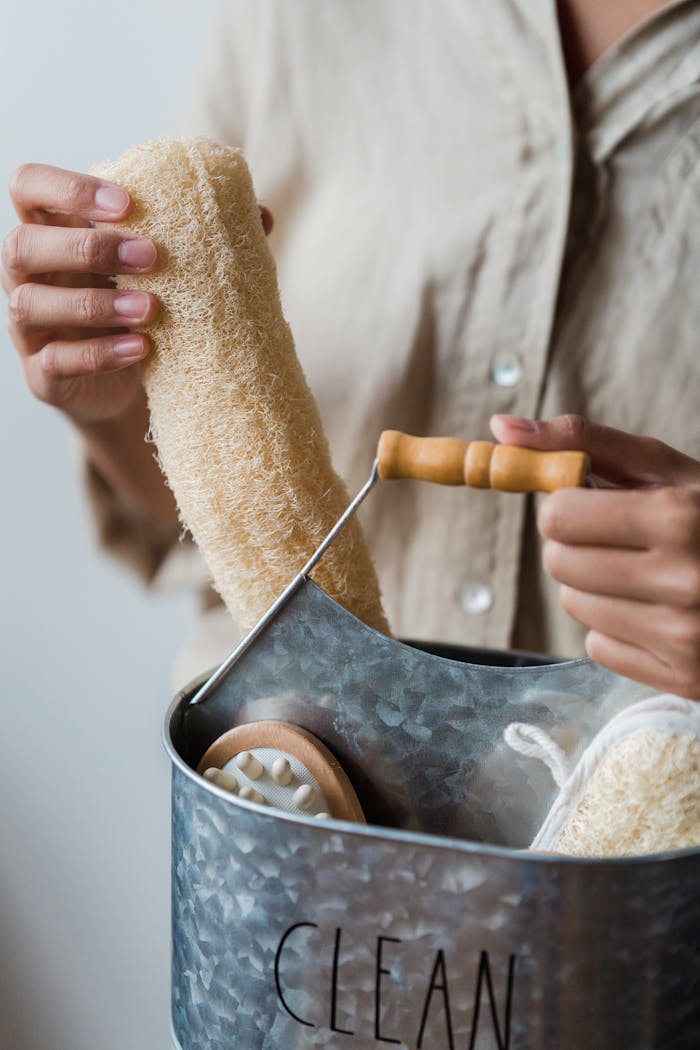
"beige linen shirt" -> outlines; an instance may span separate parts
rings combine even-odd
[[[381,429],[487,439],[489,415],[504,412],[539,418],[570,411],[633,432],[652,434],[699,458],[698,345],[700,326],[700,2],[671,2],[595,62],[570,94],[564,69],[554,0],[226,0],[188,119],[188,129],[243,147],[260,197],[276,215],[271,245],[277,258],[283,304],[307,375],[320,405],[337,468],[354,491],[367,478]],[[361,513],[392,624],[399,636],[574,654],[581,651],[584,630],[561,611],[555,585],[542,574],[531,498],[394,481],[376,488]],[[185,677],[224,656],[235,637],[225,615],[208,613],[178,672]]]

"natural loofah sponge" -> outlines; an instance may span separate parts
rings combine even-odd
[[[560,793],[531,847],[576,856],[615,856],[659,853],[700,845],[700,703],[665,694],[632,705],[618,714],[604,727],[583,754],[572,773],[568,776],[558,755]],[[553,767],[551,740],[539,755]],[[524,753],[535,754],[533,747],[527,751],[510,732],[511,745]]]
[[[608,754],[596,771],[553,847],[559,853],[577,856],[612,856],[648,854],[681,849],[700,844],[700,740],[661,732],[639,732],[617,744]]]
[[[155,348],[144,365],[144,378],[151,414],[151,426],[161,465],[175,495],[181,517],[206,559],[215,585],[241,630],[249,630],[305,563],[349,503],[347,491],[333,470],[318,410],[296,355],[291,333],[282,313],[274,263],[267,245],[249,172],[241,153],[204,138],[153,140],[130,150],[119,159],[94,170],[128,189],[136,203],[127,221],[116,226],[152,239],[159,248],[160,268],[153,275],[119,278],[117,284],[153,292],[163,305],[160,319],[149,329]],[[313,576],[328,593],[371,626],[388,633],[375,573],[358,523],[352,520],[318,565]]]

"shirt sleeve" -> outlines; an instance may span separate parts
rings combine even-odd
[[[145,582],[149,583],[153,581],[164,562],[168,553],[178,540],[178,531],[146,517],[138,517],[122,503],[116,493],[91,462],[86,461],[84,467],[84,480],[97,538],[101,546],[127,565]]]

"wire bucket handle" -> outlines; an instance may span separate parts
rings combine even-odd
[[[418,437],[387,429],[380,436],[370,477],[305,565],[238,646],[192,697],[190,705],[199,704],[210,695],[303,583],[379,480],[412,479],[453,486],[459,485],[518,493],[549,492],[566,487],[579,487],[590,484],[590,459],[586,453],[579,451],[541,451],[486,441],[468,441],[451,437]]]

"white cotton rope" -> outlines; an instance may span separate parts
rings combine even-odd
[[[155,293],[163,307],[159,319],[148,328],[155,349],[144,362],[143,374],[159,461],[175,496],[181,518],[203,554],[215,586],[241,630],[249,631],[298,573],[349,504],[348,492],[333,470],[320,415],[296,355],[293,339],[282,312],[274,262],[266,241],[251,178],[241,153],[204,138],[167,138],[136,146],[116,161],[94,168],[96,173],[127,188],[135,203],[132,213],[115,227],[156,242],[160,266],[154,274],[117,277],[117,285]],[[314,578],[328,593],[366,623],[388,634],[375,572],[357,520],[353,518],[314,570]]]
[[[562,787],[569,777],[571,772],[566,756],[562,748],[545,731],[534,725],[527,723],[511,723],[505,730],[503,735],[505,741],[514,751],[529,757],[534,757],[544,762],[548,767],[557,786]]]

